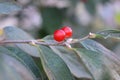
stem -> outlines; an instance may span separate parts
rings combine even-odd
[[[36,40],[6,40],[4,41],[0,41],[0,44],[9,44],[16,43],[20,43],[25,44],[23,43],[32,44],[30,43],[34,44],[32,43],[36,44],[50,46],[48,45],[54,46],[58,46],[56,45],[62,46],[66,45],[62,43],[47,43],[42,41],[40,42],[39,40],[39,42]]]
[[[74,40],[70,43],[75,43],[80,42],[89,38],[90,35],[88,35],[84,37],[79,39],[72,39]]]
[[[79,42],[84,40],[90,38],[91,35],[90,34],[80,39],[72,39],[72,40],[68,42],[67,40],[64,42],[57,43],[59,42],[57,42],[48,43],[42,40],[41,41],[39,40],[8,40],[0,41],[0,44],[8,44],[19,43],[24,44],[22,43],[26,44],[24,43],[30,44],[34,44],[32,45],[36,44],[40,45],[53,46],[66,46],[66,42],[67,44],[71,44]],[[47,41],[49,42],[49,40]]]
[[[11,43],[29,43],[33,40],[4,40],[6,41],[1,41],[0,44],[4,44]]]

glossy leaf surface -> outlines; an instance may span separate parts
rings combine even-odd
[[[106,38],[104,39],[111,37],[115,38],[120,39],[120,30],[103,30],[105,31],[101,31],[97,33],[99,38],[99,36],[104,38]]]
[[[67,66],[61,58],[57,55],[49,48],[45,46],[40,46],[40,50],[39,48],[40,52],[40,54],[43,67],[49,79],[50,80],[74,80],[74,79],[71,73],[70,72],[70,71]]]
[[[18,28],[14,27],[7,26],[9,27],[5,27],[4,30],[4,31],[6,35],[6,39],[9,40],[34,40],[34,38],[33,38],[28,34],[24,31]],[[23,43],[25,44],[21,44],[21,42],[19,45],[18,43],[16,44],[15,45],[27,53],[33,56],[38,57],[39,57],[39,53],[37,48],[31,45]]]

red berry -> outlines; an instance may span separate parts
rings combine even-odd
[[[72,36],[72,29],[68,26],[63,26],[65,27],[61,28],[65,33],[65,38],[68,38]]]
[[[63,41],[65,38],[65,32],[62,30],[56,30],[54,33],[54,39],[59,42]]]

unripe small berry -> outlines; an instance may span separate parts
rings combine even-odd
[[[54,33],[53,37],[55,38],[53,39],[59,42],[63,41],[65,38],[65,32],[62,30],[56,30]]]
[[[65,33],[65,38],[70,38],[72,35],[72,30],[69,26],[65,26],[61,28]]]

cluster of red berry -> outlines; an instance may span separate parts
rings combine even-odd
[[[62,28],[55,31],[53,37],[55,38],[53,39],[57,41],[60,42],[66,39],[66,38],[70,38],[72,35],[72,30],[69,26],[66,26],[62,27]]]

